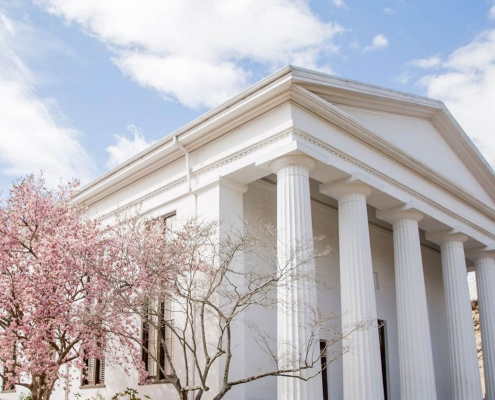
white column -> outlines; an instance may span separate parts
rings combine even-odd
[[[467,277],[464,248],[463,243],[467,240],[467,236],[458,233],[440,237],[442,266],[447,315],[451,378],[452,382],[452,400],[482,400],[481,382],[478,364],[476,344]]]
[[[309,180],[309,172],[316,165],[312,158],[301,155],[292,155],[279,158],[271,163],[270,167],[277,175],[277,189],[278,273],[281,278],[277,292],[278,354],[279,368],[287,368],[296,367],[305,361],[308,345],[318,350],[318,337],[312,337],[312,330],[314,326],[316,306],[316,286],[314,278],[315,272],[313,257],[313,237]],[[321,384],[317,378],[306,381],[297,378],[285,377],[277,377],[277,399],[282,400],[310,400],[322,398]],[[312,369],[292,374],[309,377],[320,369]],[[308,357],[313,358],[311,350]]]
[[[342,325],[344,333],[351,332],[344,344],[350,346],[349,350],[343,356],[343,387],[345,400],[383,400],[384,396],[377,324],[377,316],[373,273],[368,222],[366,199],[372,192],[371,188],[364,184],[356,182],[350,182],[336,185],[322,185],[319,191],[338,199],[340,274]],[[366,323],[366,328],[355,330],[356,324]]]
[[[486,400],[495,400],[495,262],[493,255],[479,256],[475,262],[476,280],[477,286],[481,333],[486,393]]]
[[[394,210],[377,212],[377,217],[387,220],[393,224],[395,270],[399,347],[401,395],[401,400],[437,400],[428,311],[418,226],[418,222],[424,217],[421,213],[412,209],[396,211]]]

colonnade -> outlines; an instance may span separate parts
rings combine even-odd
[[[377,319],[377,315],[366,202],[373,189],[363,182],[348,180],[341,182],[320,185],[320,192],[338,200],[341,309],[343,330],[351,329],[348,339],[353,343],[353,349],[343,355],[343,387],[345,400],[384,400],[378,331],[372,328]],[[401,400],[436,400],[435,375],[418,225],[424,214],[413,208],[405,206],[398,208],[377,211],[377,217],[391,223],[393,227],[401,396]],[[428,239],[440,244],[445,295],[453,400],[481,400],[482,396],[466,270],[464,243],[468,236],[456,233],[442,232],[427,235]],[[290,258],[295,245],[311,242],[312,232],[309,175],[316,162],[306,155],[290,155],[281,157],[270,164],[270,168],[277,176],[277,216],[279,273],[283,274],[284,269],[293,268],[307,253]],[[278,324],[279,357],[287,368],[300,357],[312,333],[308,331],[310,310],[316,308],[316,287],[314,283],[296,279],[289,285],[282,278],[278,291]],[[481,329],[484,353],[487,394],[486,400],[495,400],[495,255],[489,252],[480,252],[476,260]],[[278,382],[278,400],[304,400],[321,399],[321,389],[316,380],[304,380],[279,377]],[[314,275],[314,261],[300,263],[307,277]],[[367,322],[370,329],[352,330],[352,326],[357,322]],[[311,246],[306,246],[304,251],[312,252]],[[313,370],[309,369],[304,372],[309,377]]]

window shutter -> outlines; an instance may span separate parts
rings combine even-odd
[[[99,370],[98,383],[104,383],[105,379],[105,358],[101,358],[103,359],[99,360]]]
[[[95,359],[93,358],[91,358],[87,360],[87,367],[86,376],[87,374],[86,380],[88,383],[89,384],[94,384],[95,382]]]

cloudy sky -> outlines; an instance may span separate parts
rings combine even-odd
[[[201,114],[285,65],[291,64],[330,73],[344,77],[443,100],[489,162],[495,167],[495,2],[491,0],[308,0],[33,0],[0,0],[0,189],[5,190],[15,178],[42,169],[50,183],[75,176],[86,183]]]

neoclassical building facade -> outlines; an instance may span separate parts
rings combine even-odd
[[[380,327],[352,332],[352,348],[325,370],[325,379],[318,377],[308,382],[286,378],[268,378],[237,387],[225,398],[241,400],[315,400],[482,400],[482,396],[466,271],[476,270],[481,322],[487,399],[495,400],[495,174],[453,118],[442,102],[288,66],[175,132],[83,188],[75,200],[108,219],[118,210],[140,204],[143,212],[152,215],[202,216],[236,224],[261,210],[264,219],[277,226],[282,244],[288,245],[304,238],[323,235],[323,245],[332,247],[332,252],[312,265],[317,277],[329,285],[296,291],[296,300],[313,292],[321,309],[340,314],[343,329],[361,320],[380,320]],[[295,310],[283,307],[250,315],[285,343],[308,334],[303,323],[292,324]],[[267,362],[246,329],[240,335],[235,374],[248,376]],[[137,378],[107,366],[104,388],[76,390],[88,398],[97,391],[109,396],[127,386],[137,386]],[[176,398],[172,388],[165,384],[139,386],[140,392],[157,398]]]

